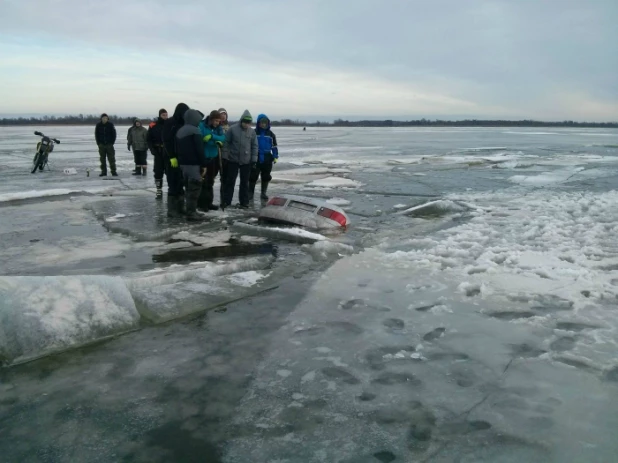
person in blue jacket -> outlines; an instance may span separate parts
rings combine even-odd
[[[257,119],[255,132],[256,131],[258,143],[258,158],[257,163],[252,170],[250,175],[249,196],[250,200],[253,200],[255,188],[258,179],[261,175],[261,193],[260,198],[265,201],[269,199],[267,195],[268,184],[272,180],[271,173],[274,164],[278,159],[278,151],[276,135],[272,132],[269,118],[264,114],[260,114]]]
[[[218,110],[214,110],[199,124],[199,129],[202,135],[204,143],[204,155],[207,161],[206,171],[202,188],[198,202],[198,208],[204,211],[217,210],[218,206],[214,205],[214,193],[213,189],[216,177],[219,173],[221,164],[220,151],[225,140],[225,135],[223,129],[220,125],[221,115]]]

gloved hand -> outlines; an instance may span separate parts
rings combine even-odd
[[[210,134],[205,136],[204,135],[203,140],[205,142],[207,142],[212,138],[212,134]]]
[[[257,167],[257,164],[258,163],[254,162],[251,164],[251,167],[254,171]]]
[[[128,151],[131,151],[131,145],[129,144],[127,144],[127,147]]]
[[[274,158],[273,161],[274,164],[276,164],[278,160],[278,158]]]
[[[178,162],[177,158],[170,158],[170,165],[174,168],[178,168]]]
[[[220,147],[223,147],[223,142],[219,141],[214,142]]]

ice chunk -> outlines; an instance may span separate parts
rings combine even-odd
[[[303,243],[312,243],[323,240],[328,240],[325,236],[296,227],[284,228],[260,226],[251,225],[240,222],[234,222],[231,227],[232,231],[259,236],[263,237],[283,239]]]
[[[416,216],[433,215],[442,215],[449,212],[463,212],[467,210],[467,207],[450,200],[435,200],[406,209],[397,213],[401,215],[412,215]]]
[[[325,201],[327,202],[334,205],[339,206],[347,206],[351,204],[351,202],[345,199],[341,198],[332,198]]]
[[[173,266],[163,269],[140,273],[128,279],[126,284],[135,300],[136,306],[142,317],[154,323],[158,323],[170,320],[208,309],[255,293],[261,290],[261,286],[255,287],[259,281],[268,281],[270,274],[264,274],[256,271],[268,268],[274,259],[271,255],[262,257],[243,258],[221,263],[204,262],[188,266]]]
[[[62,189],[35,190],[0,194],[0,202],[4,202],[44,197],[68,195],[76,193],[87,193],[94,194],[106,192],[110,188],[103,188],[85,189],[81,190],[60,188]]]
[[[121,277],[101,276],[50,277],[18,276],[0,276],[0,361],[7,363],[16,363],[91,342],[111,335],[115,335],[136,328],[140,318],[130,293]]]
[[[362,185],[357,181],[340,177],[333,176],[309,182],[307,186],[313,187],[335,188],[339,187],[356,188]]]

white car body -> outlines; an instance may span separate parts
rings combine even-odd
[[[346,228],[350,224],[350,220],[344,211],[340,208],[323,200],[319,199],[292,195],[278,195],[273,197],[268,201],[267,205],[262,208],[259,214],[259,219],[265,221],[297,225],[308,228],[315,229],[325,229]]]

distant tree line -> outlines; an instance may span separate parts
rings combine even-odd
[[[309,123],[305,121],[296,119],[282,119],[278,121],[272,121],[272,126],[332,127],[569,127],[592,128],[618,128],[618,122],[590,122],[562,121],[550,122],[530,120],[520,120],[516,121],[504,120],[491,120],[473,119],[452,121],[448,120],[432,120],[423,118],[418,120],[403,121],[385,120],[370,120],[352,121],[337,119],[332,122],[320,121]],[[0,120],[0,126],[39,125],[93,125],[100,121],[100,115],[80,115],[55,116],[4,118]],[[135,116],[127,117],[109,115],[111,121],[120,125],[131,125]],[[145,117],[141,121],[149,121],[153,119]]]
[[[303,121],[286,119],[271,122],[273,126],[296,126],[319,127],[433,127],[569,127],[592,128],[618,128],[618,122],[590,122],[560,121],[550,122],[530,120],[519,120],[515,121],[505,120],[482,120],[480,119],[448,121],[450,120],[432,120],[423,118],[419,120],[402,121],[386,120],[369,120],[351,121],[340,119],[336,119],[332,123],[319,121],[310,123]]]
[[[0,125],[8,126],[23,125],[94,125],[100,121],[100,115],[88,115],[78,114],[80,115],[55,116],[6,118],[0,119]],[[109,114],[109,118],[114,124],[125,125],[131,125],[136,116],[125,117]],[[153,118],[139,118],[143,121],[151,121]]]

